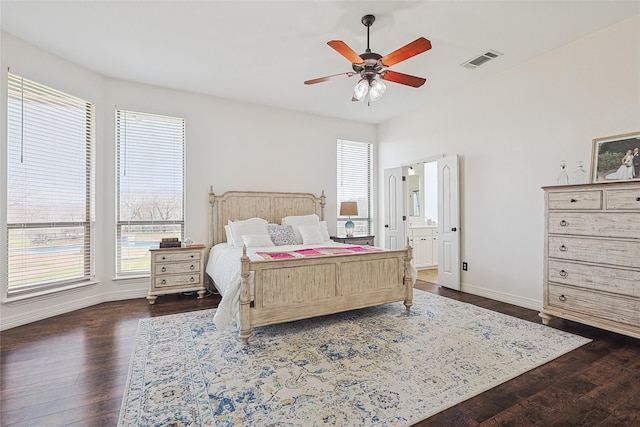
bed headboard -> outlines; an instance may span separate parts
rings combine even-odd
[[[224,226],[228,221],[241,220],[257,217],[264,218],[270,223],[280,224],[282,218],[289,216],[313,214],[315,212],[324,221],[324,210],[326,203],[326,198],[323,191],[319,198],[310,193],[264,192],[242,191],[228,191],[221,195],[215,195],[212,190],[209,194],[209,247],[226,241],[226,236],[224,232]]]

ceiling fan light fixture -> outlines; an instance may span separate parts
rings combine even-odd
[[[353,98],[357,100],[358,101],[363,101],[369,91],[369,82],[365,79],[363,78],[358,82],[354,88],[354,91]]]
[[[371,101],[375,101],[381,98],[384,93],[385,93],[386,89],[386,85],[381,81],[377,79],[373,79],[370,83],[370,89],[369,93],[370,99]]]

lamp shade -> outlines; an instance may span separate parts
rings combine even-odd
[[[354,90],[353,98],[359,101],[363,100],[367,94],[369,90],[369,83],[366,79],[362,79],[355,85]]]
[[[345,202],[341,202],[340,211],[340,215],[343,216],[357,216],[358,214],[357,202],[347,201]]]

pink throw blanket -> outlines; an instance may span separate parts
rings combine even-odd
[[[384,249],[370,246],[352,246],[348,247],[324,247],[303,249],[288,251],[262,251],[256,252],[256,254],[267,260],[284,259],[288,259],[306,257],[337,255],[342,255],[359,253],[374,252],[381,251]]]

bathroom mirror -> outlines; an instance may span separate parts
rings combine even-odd
[[[421,205],[420,192],[421,175],[409,175],[407,178],[407,185],[409,197],[409,216],[415,217],[419,217],[421,212],[420,205]]]

